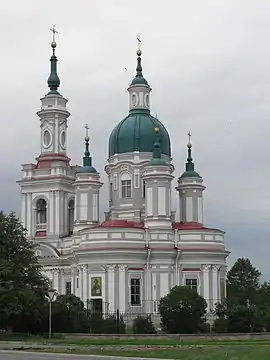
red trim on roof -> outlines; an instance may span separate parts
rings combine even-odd
[[[218,229],[205,227],[203,224],[196,222],[174,222],[172,223],[172,227],[175,231],[175,229],[180,230],[212,230],[221,232],[224,232]]]
[[[201,269],[199,268],[183,268],[182,271],[201,271]]]
[[[105,228],[129,228],[144,229],[144,222],[138,222],[126,220],[120,220],[116,219],[118,220],[107,220],[101,223],[100,227]]]
[[[142,268],[134,268],[130,267],[129,269],[128,267],[128,270],[135,271],[144,271],[144,269]]]
[[[69,164],[70,158],[63,154],[52,153],[48,154],[44,153],[45,154],[41,154],[36,158],[37,162],[36,166],[35,167],[36,169],[40,169],[51,168],[53,161],[62,161]]]

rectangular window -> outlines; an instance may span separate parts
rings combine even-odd
[[[145,197],[145,192],[146,194],[145,185],[145,180],[143,180],[142,185],[142,195],[144,199]]]
[[[78,290],[79,286],[79,278],[76,278],[76,287]]]
[[[113,191],[113,187],[112,183],[109,183],[109,201],[112,202]]]
[[[196,290],[197,292],[197,286],[198,284],[197,279],[186,279],[185,282],[185,286],[191,287],[189,288]]]
[[[135,174],[134,177],[134,188],[139,188],[139,174]]]
[[[122,198],[131,198],[131,180],[122,180],[121,182],[122,194]]]
[[[116,173],[113,177],[113,182],[114,184],[113,183],[114,189],[115,190],[117,190],[117,176]]]
[[[141,304],[141,282],[139,278],[131,278],[130,281],[130,299],[131,305],[136,306],[140,306]]]
[[[66,295],[71,295],[71,282],[66,282]]]

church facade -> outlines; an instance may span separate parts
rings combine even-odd
[[[58,294],[74,294],[82,299],[85,305],[102,312],[119,310],[124,313],[157,313],[159,300],[175,285],[185,285],[197,290],[206,300],[209,312],[214,308],[214,304],[226,296],[226,259],[229,253],[225,247],[223,231],[205,226],[203,219],[203,192],[206,188],[200,175],[196,172],[192,156],[192,144],[188,142],[186,169],[179,178],[175,190],[172,185],[174,169],[172,163],[170,137],[165,127],[150,111],[150,87],[142,72],[141,50],[137,50],[137,63],[136,74],[129,87],[129,113],[113,130],[109,139],[109,155],[105,170],[109,187],[108,210],[103,221],[99,219],[99,200],[102,184],[99,173],[93,166],[89,148],[88,126],[85,141],[85,152],[82,166],[72,166],[67,153],[67,132],[69,113],[67,109],[67,100],[59,92],[60,81],[57,72],[56,42],[52,42],[51,71],[48,81],[49,91],[41,100],[41,108],[37,113],[40,120],[41,138],[41,151],[35,162],[22,165],[22,178],[18,181],[21,191],[21,219],[29,237],[36,245],[36,252],[45,274]],[[176,219],[171,204],[171,197],[179,195],[180,219]]]

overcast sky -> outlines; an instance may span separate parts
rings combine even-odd
[[[60,91],[69,100],[68,108],[72,115],[69,121],[68,155],[72,158],[72,164],[80,164],[83,152],[84,124],[89,123],[91,138],[91,150],[95,167],[101,172],[103,181],[107,180],[103,169],[107,158],[108,138],[113,127],[128,113],[128,94],[126,90],[135,73],[136,59],[137,33],[141,34],[143,57],[143,71],[152,88],[151,99],[151,109],[166,126],[171,136],[173,160],[176,179],[184,169],[186,154],[187,132],[192,130],[193,154],[197,170],[203,177],[208,188],[204,193],[204,219],[206,224],[225,230],[227,246],[231,253],[229,264],[233,263],[237,257],[248,257],[264,274],[264,278],[270,279],[269,259],[270,169],[268,158],[270,147],[270,49],[269,41],[270,27],[270,2],[266,0],[188,0],[147,1],[109,0],[64,0],[60,1],[10,0],[0,2],[1,65],[0,70],[0,122],[1,176],[0,205],[6,211],[20,211],[20,198],[19,189],[15,181],[20,178],[21,164],[34,161],[40,150],[39,120],[36,113],[40,108],[40,99],[47,91],[51,35],[50,28],[55,24],[58,31],[57,41],[58,71],[61,81]],[[101,195],[102,211],[107,210],[107,189],[104,185]],[[176,193],[173,207],[178,206]]]

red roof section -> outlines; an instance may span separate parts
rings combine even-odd
[[[114,220],[107,220],[101,223],[100,227],[105,228],[130,228],[143,229],[146,227],[145,226],[144,222],[139,222],[128,220],[122,220],[116,219]],[[208,230],[221,231],[221,230],[205,227],[203,224],[195,222],[174,222],[172,223],[172,227],[175,231],[175,229],[180,230]]]
[[[38,158],[36,158],[37,162],[35,169],[42,169],[51,168],[53,161],[63,161],[69,163],[70,159],[66,155],[62,154],[58,154],[53,153],[49,154],[40,154]]]
[[[105,228],[129,228],[144,229],[144,222],[138,222],[126,220],[120,220],[116,219],[118,220],[107,220],[101,223],[100,227]]]
[[[203,224],[195,222],[174,222],[172,223],[172,227],[175,231],[175,229],[180,230],[211,230],[224,232],[218,229],[205,227]]]

